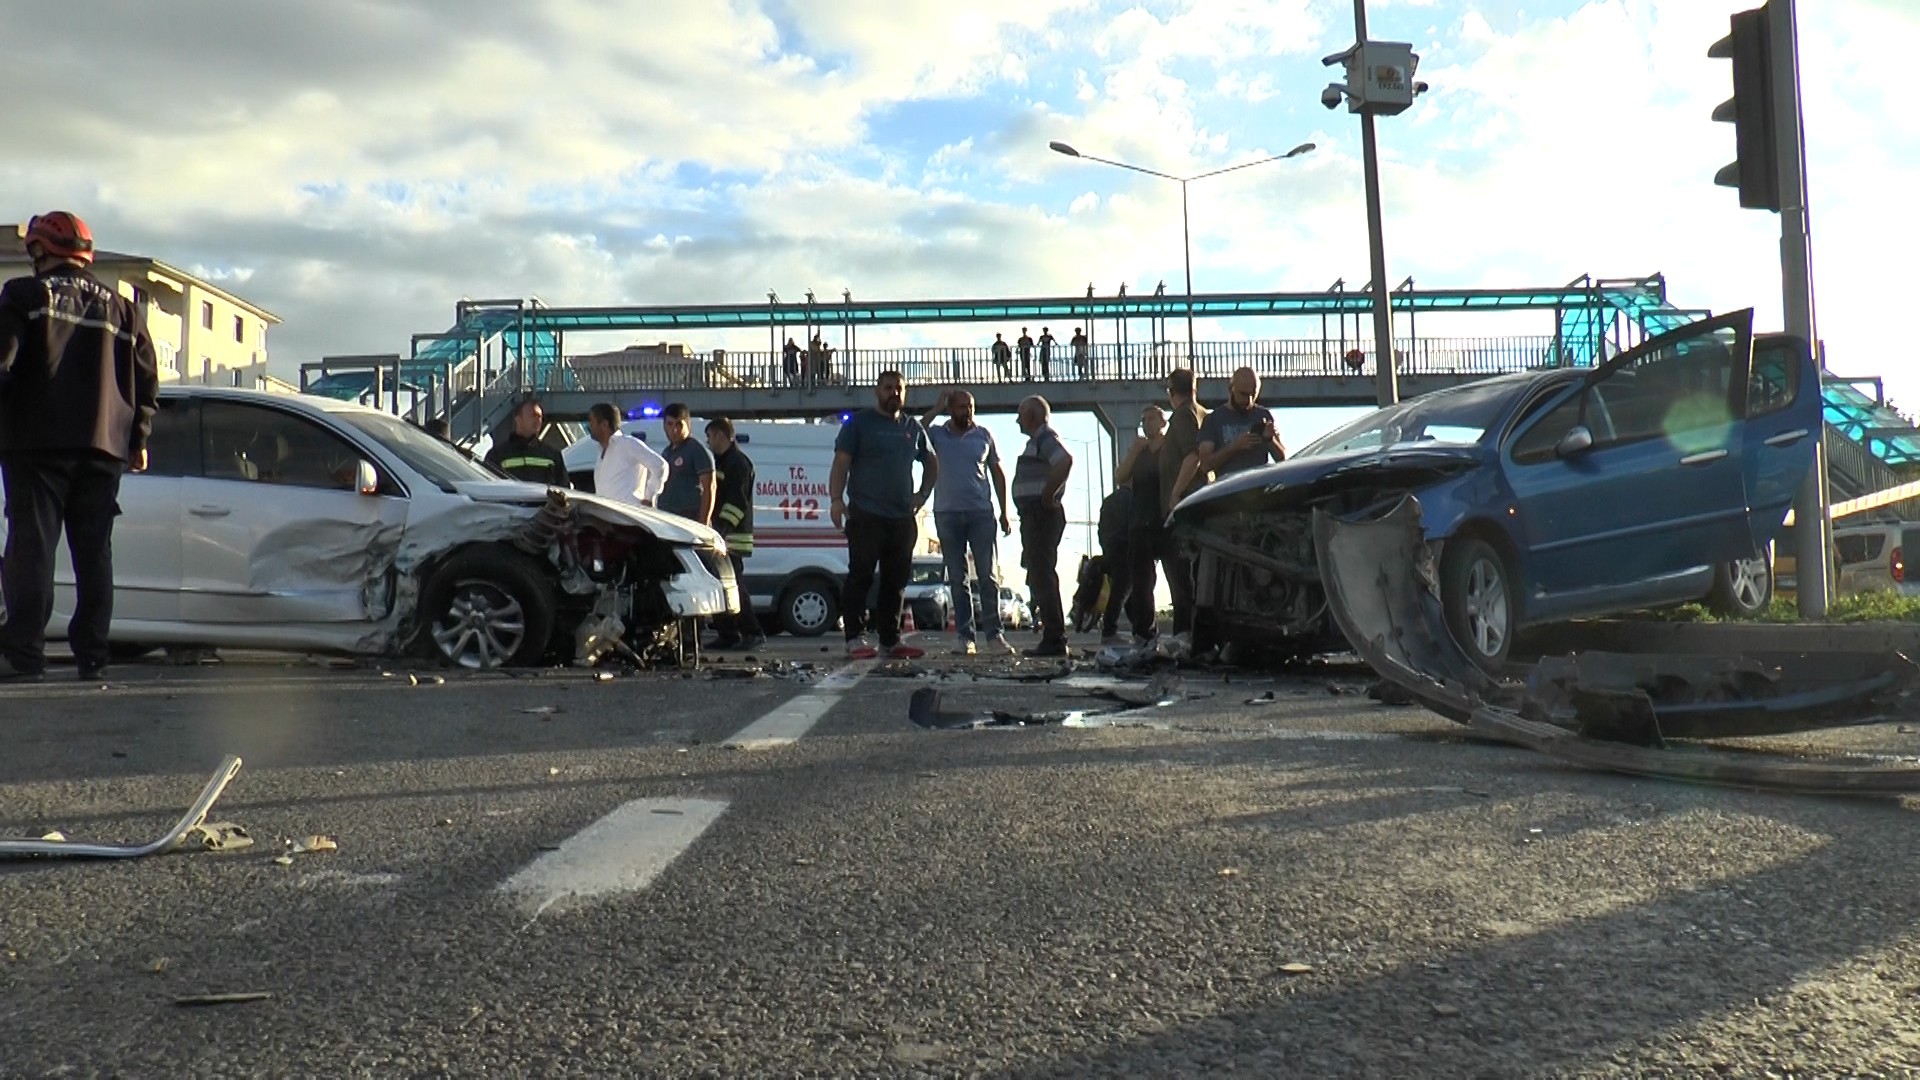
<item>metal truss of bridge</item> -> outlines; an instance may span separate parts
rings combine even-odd
[[[671,399],[686,402],[696,414],[767,418],[828,416],[865,405],[879,371],[900,369],[912,383],[967,386],[985,411],[1009,411],[1028,393],[1043,392],[1057,411],[1093,411],[1111,431],[1130,429],[1141,405],[1161,399],[1160,382],[1172,367],[1192,367],[1200,378],[1203,401],[1223,398],[1225,379],[1236,366],[1252,366],[1264,376],[1263,401],[1276,406],[1373,405],[1372,344],[1358,335],[1372,311],[1370,294],[1336,285],[1328,291],[1212,294],[1071,297],[882,301],[781,301],[772,293],[764,303],[614,307],[551,307],[532,299],[461,301],[445,332],[414,335],[409,356],[335,357],[302,366],[302,391],[384,404],[414,417],[445,416],[458,437],[470,439],[501,424],[512,401],[538,391],[551,419],[580,419],[592,402],[612,401],[635,416]],[[1410,279],[1391,295],[1393,312],[1407,316],[1394,348],[1404,395],[1542,365],[1585,365],[1707,314],[1669,303],[1663,276],[1620,279],[1583,278],[1545,288],[1415,290]],[[1862,486],[1890,478],[1890,467],[1920,463],[1920,432],[1853,381],[1830,380],[1824,390],[1830,431],[1853,445],[1833,454],[1852,463]],[[664,335],[765,328],[766,352],[718,351],[680,362],[647,361],[577,370],[567,359],[566,335],[620,331]],[[860,328],[913,324],[995,324],[1011,337],[1019,326],[1061,328],[1044,377],[1041,362],[996,366],[987,344],[878,350],[858,347]],[[1319,320],[1319,336],[1195,343],[1168,340],[1166,320],[1186,318],[1190,307],[1195,318]],[[1553,312],[1553,334],[1502,337],[1420,337],[1417,319],[1425,313]],[[1076,326],[1089,332],[1089,363],[1082,370],[1064,339]],[[791,368],[779,350],[786,336],[811,345]],[[1141,320],[1152,326],[1145,342],[1131,340],[1128,333]]]

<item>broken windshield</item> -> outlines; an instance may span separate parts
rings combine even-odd
[[[1518,388],[1508,380],[1496,381],[1437,392],[1376,411],[1334,431],[1302,449],[1295,457],[1326,456],[1415,444],[1446,445],[1472,445],[1481,441],[1490,425],[1497,421]]]

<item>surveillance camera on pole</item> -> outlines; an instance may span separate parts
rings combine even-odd
[[[1346,82],[1330,84],[1322,93],[1321,103],[1332,110],[1344,96],[1350,113],[1370,115],[1396,115],[1410,107],[1415,97],[1428,89],[1428,84],[1414,80],[1419,60],[1410,43],[1363,41],[1345,52],[1322,58],[1325,66],[1344,65]]]
[[[1374,117],[1397,115],[1411,106],[1415,97],[1429,89],[1428,85],[1415,79],[1419,58],[1410,43],[1373,41],[1367,38],[1365,0],[1355,0],[1355,44],[1349,50],[1322,58],[1323,66],[1343,66],[1347,80],[1328,85],[1321,93],[1321,104],[1331,110],[1346,100],[1349,112],[1361,116],[1363,162],[1372,278],[1371,295],[1376,353],[1376,397],[1380,407],[1398,402],[1398,375],[1392,340],[1392,319],[1386,278],[1379,174]]]

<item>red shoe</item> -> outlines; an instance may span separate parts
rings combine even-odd
[[[862,636],[848,641],[846,645],[846,654],[849,659],[856,660],[872,659],[878,657],[878,651],[867,637]]]
[[[888,651],[889,657],[896,660],[909,660],[921,658],[925,655],[925,650],[905,643],[893,645]]]

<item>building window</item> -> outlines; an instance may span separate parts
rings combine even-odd
[[[236,315],[233,322],[235,342],[245,342],[245,325],[244,316]]]
[[[212,330],[213,325],[213,316],[214,312],[212,303],[203,301],[201,308],[201,322],[204,329]]]
[[[143,308],[147,305],[148,295],[145,290],[135,285],[132,289],[132,301],[136,307]]]

